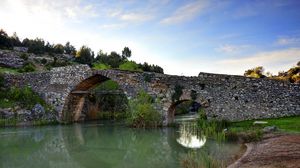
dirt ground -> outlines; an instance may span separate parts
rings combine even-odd
[[[228,167],[231,168],[300,168],[300,134],[268,134],[264,136],[262,141],[255,143],[251,143],[247,144],[247,149],[244,155],[234,163]]]

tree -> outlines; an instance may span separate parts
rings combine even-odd
[[[249,77],[259,78],[263,78],[267,77],[263,74],[264,72],[264,68],[261,66],[257,67],[256,67],[245,71],[244,76]]]
[[[65,54],[76,55],[76,49],[72,44],[71,46],[70,42],[67,42],[64,47],[64,52]]]
[[[300,68],[300,60],[297,64],[297,66],[299,66]]]
[[[123,60],[119,54],[114,51],[109,55],[109,62],[108,66],[109,65],[113,68],[118,68],[120,65],[121,64],[123,63]]]
[[[82,46],[78,52],[77,52],[75,61],[82,64],[87,64],[91,66],[94,58],[93,59],[93,54],[92,50],[88,47],[86,46]]]
[[[23,40],[22,43],[23,46],[28,47],[28,52],[30,52],[36,54],[41,54],[45,52],[45,43],[43,39],[39,38],[33,39],[35,40],[27,39],[27,38]]]
[[[143,71],[149,72],[162,73],[163,75],[164,71],[163,68],[159,67],[161,66],[155,65],[150,65],[146,62],[143,63],[145,64],[139,64],[140,69],[144,70]]]
[[[64,52],[64,46],[61,44],[56,44],[54,47],[54,53],[59,54],[63,54]]]
[[[13,46],[11,41],[6,32],[2,29],[0,29],[0,48],[1,48],[5,49],[12,48],[12,46]]]
[[[45,52],[49,53],[53,53],[54,51],[54,45],[52,45],[48,42],[47,42],[44,48]]]
[[[13,46],[21,46],[22,43],[21,42],[19,39],[19,38],[16,33],[17,32],[14,32],[10,39],[11,39],[11,42]]]
[[[122,59],[125,60],[131,57],[131,51],[128,47],[124,47],[123,51],[122,52]]]

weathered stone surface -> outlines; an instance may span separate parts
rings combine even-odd
[[[19,57],[19,53],[15,52],[13,52],[6,50],[0,50],[0,66],[2,66],[14,68],[18,68],[23,67],[24,63],[25,63],[24,60]]]
[[[27,52],[28,51],[28,47],[13,47],[14,52],[15,51],[22,52]]]
[[[39,118],[43,116],[44,114],[45,116],[45,111],[44,107],[40,104],[36,104],[32,109],[31,111],[33,116],[36,118]]]
[[[13,113],[11,108],[5,108],[1,109],[0,107],[0,118],[5,119],[3,118],[8,119],[9,119],[13,117],[14,117],[14,113]]]
[[[132,72],[117,70],[92,70],[86,65],[71,66],[55,68],[48,72],[36,73],[28,73],[20,75],[6,75],[5,78],[8,84],[20,86],[29,85],[33,88],[33,90],[40,94],[45,101],[53,106],[58,113],[58,119],[63,120],[66,118],[80,116],[77,111],[81,111],[82,106],[80,104],[85,95],[83,94],[73,94],[72,91],[87,91],[96,85],[108,79],[116,81],[129,99],[134,97],[140,90],[144,90],[155,98],[157,98],[156,109],[162,112],[165,124],[172,122],[174,118],[174,107],[178,104],[187,100],[191,100],[191,91],[196,92],[197,96],[196,101],[206,108],[207,118],[223,119],[233,121],[291,116],[296,115],[300,115],[300,85],[268,79],[262,79],[248,78],[241,76],[201,73],[196,77],[190,77],[169,75],[153,73]],[[175,92],[174,88],[177,84],[183,87],[183,93],[178,102],[172,102],[172,96]]]
[[[57,114],[56,112],[52,111],[48,111],[46,112],[45,108],[41,105],[40,104],[36,104],[31,110],[20,108],[22,107],[9,108],[5,108],[1,109],[0,107],[0,118],[3,119],[15,119],[19,121],[29,122],[30,121],[37,121],[41,120],[48,121],[58,121]]]

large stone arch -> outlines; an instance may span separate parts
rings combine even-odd
[[[104,76],[103,74],[93,73],[93,74],[80,82],[71,89],[64,103],[64,106],[62,110],[61,121],[66,122],[73,122],[80,121],[83,107],[85,100],[86,97],[91,89],[92,89],[103,82],[108,80],[112,80],[118,83],[118,84],[121,88],[121,89],[127,96],[128,92],[124,91],[122,85],[118,80],[114,80],[108,77],[109,76]]]

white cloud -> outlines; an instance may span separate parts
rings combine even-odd
[[[300,38],[294,37],[280,37],[282,38],[278,38],[276,42],[276,44],[281,45],[295,45],[299,44],[300,46]]]
[[[119,16],[120,20],[124,21],[135,22],[142,22],[150,20],[154,17],[153,15],[149,15],[142,13],[124,13],[126,14],[122,14]]]
[[[251,47],[250,45],[236,45],[225,44],[221,45],[217,48],[215,49],[220,52],[231,53],[236,53]]]
[[[205,1],[194,1],[196,2],[189,3],[177,9],[172,15],[168,17],[163,19],[160,23],[165,24],[175,24],[191,20],[192,19],[198,15],[204,8],[208,6],[208,3]]]
[[[300,48],[291,48],[287,49],[273,51],[256,53],[256,54],[248,56],[241,58],[229,59],[221,60],[215,63],[216,67],[214,71],[220,73],[237,74],[241,75],[243,74],[245,70],[255,67],[259,66],[263,66],[264,67],[266,71],[270,71],[271,73],[276,74],[280,71],[284,70],[288,70],[289,68],[294,66],[300,59]]]
[[[120,29],[126,26],[126,24],[121,23],[117,23],[115,24],[106,24],[100,25],[100,29],[106,29],[110,30],[115,29]]]

